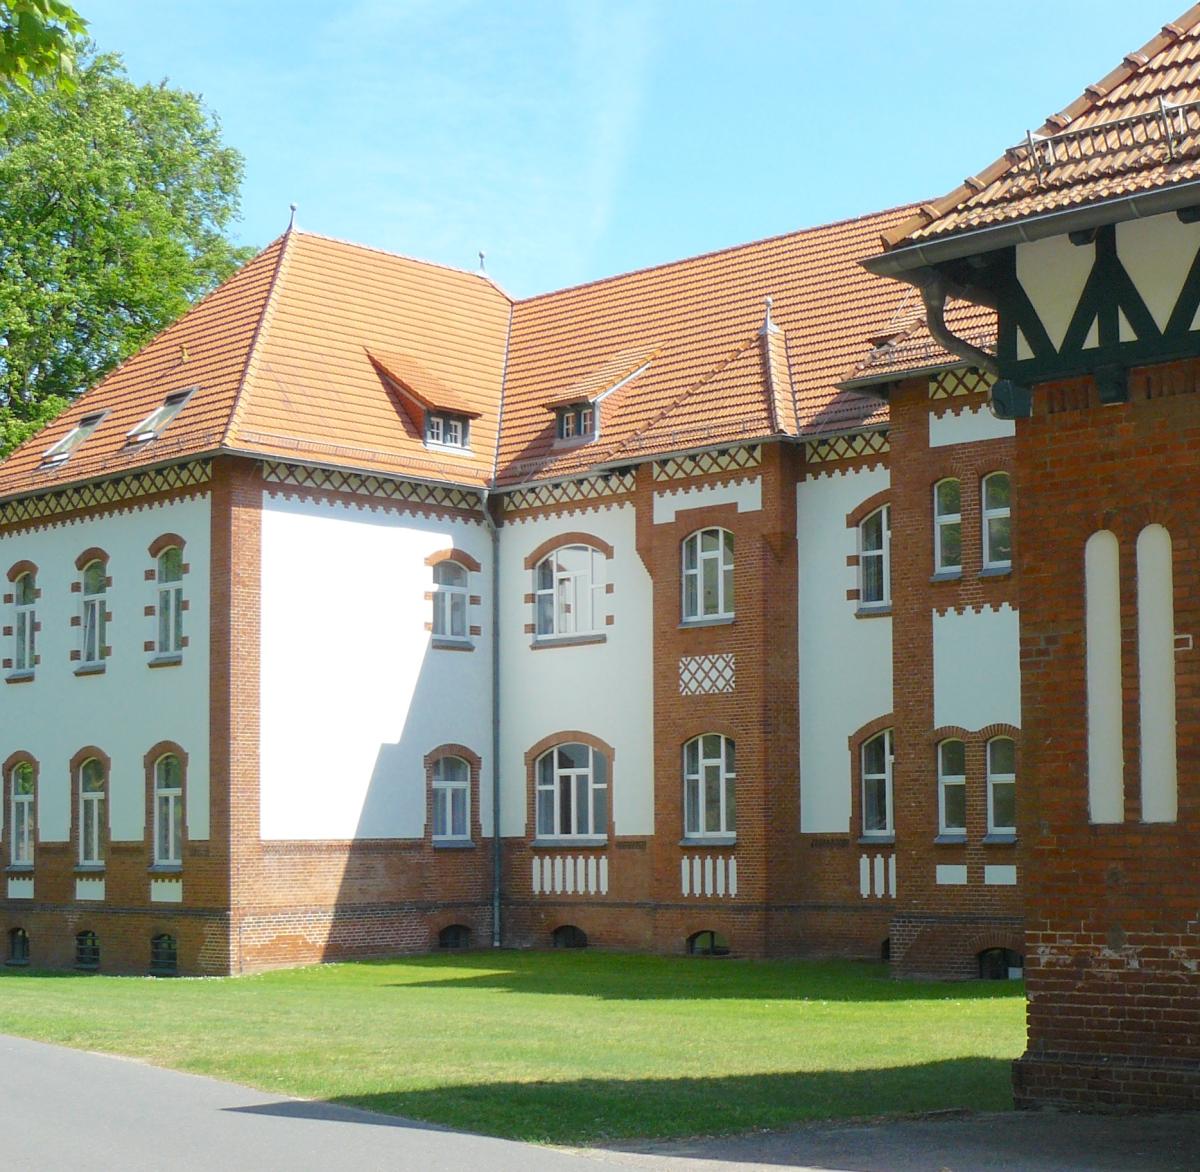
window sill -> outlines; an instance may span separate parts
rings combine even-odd
[[[986,845],[1015,845],[1017,841],[1017,836],[1015,833],[1003,832],[990,832],[982,839],[982,843]]]
[[[895,834],[886,834],[863,835],[858,838],[858,844],[863,845],[888,846],[895,844]]]
[[[732,847],[736,845],[736,834],[718,835],[714,834],[705,836],[686,836],[679,841],[679,846],[689,848],[720,847]]]
[[[5,868],[5,873],[9,875],[24,876],[29,876],[34,874],[34,866],[31,862],[30,864],[11,864]]]
[[[427,451],[473,459],[475,454],[470,447],[460,445],[444,444],[431,441],[425,441],[424,446]]]
[[[892,604],[859,605],[855,613],[855,617],[861,619],[868,619],[880,617],[891,617],[892,613]]]
[[[149,874],[174,875],[182,875],[183,867],[182,863],[156,863],[147,868]]]
[[[734,623],[735,615],[727,615],[683,620],[677,628],[682,630],[730,625]]]
[[[978,576],[981,578],[999,578],[1012,576],[1012,567],[1010,562],[1009,564],[983,568]]]
[[[98,864],[77,864],[74,869],[74,874],[90,877],[103,877],[106,870],[106,864],[102,863]]]
[[[468,638],[459,638],[444,636],[434,636],[431,640],[431,649],[472,652],[475,648],[474,642]]]
[[[458,850],[473,849],[477,845],[472,839],[450,838],[438,838],[436,837],[432,839],[432,847],[436,850]]]
[[[607,636],[602,633],[593,633],[584,635],[535,637],[529,646],[535,650],[559,647],[582,646],[607,643]]]
[[[599,437],[597,432],[569,437],[556,437],[552,444],[552,448],[558,450],[576,448],[592,443]]]
[[[967,844],[967,837],[965,832],[961,833],[941,833],[935,837],[934,843],[940,845],[956,845],[963,846]]]
[[[31,682],[35,679],[33,670],[27,671],[15,671],[11,672],[5,676],[5,682],[9,684],[17,684]]]
[[[182,654],[176,653],[156,656],[147,661],[147,666],[152,669],[167,667],[177,666],[182,663]]]
[[[106,670],[106,664],[101,663],[95,664],[82,664],[74,669],[74,675],[79,677],[104,674]]]
[[[538,849],[561,849],[600,848],[606,847],[608,843],[607,836],[587,836],[565,837],[535,838],[531,845]]]
[[[954,581],[961,581],[963,575],[961,568],[954,570],[937,571],[930,578],[931,583],[947,582]]]

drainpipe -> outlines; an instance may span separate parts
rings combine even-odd
[[[493,830],[492,907],[493,916],[492,947],[501,947],[501,885],[500,762],[501,741],[500,730],[500,557],[498,528],[490,510],[491,489],[485,488],[481,490],[481,511],[491,534],[492,552],[492,670],[491,674],[492,696],[491,708],[493,728],[491,761]]]
[[[962,297],[965,291],[953,286],[944,275],[934,270],[925,270],[919,284],[926,313],[926,324],[930,334],[944,349],[965,359],[978,368],[994,375],[1000,374],[996,357],[952,333],[945,320],[945,303],[951,295]]]

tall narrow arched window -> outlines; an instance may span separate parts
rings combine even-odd
[[[734,834],[736,821],[735,786],[735,742],[730,738],[717,734],[704,734],[686,742],[683,751],[684,808],[684,831],[688,837],[698,837]]]
[[[890,836],[893,832],[893,804],[892,781],[893,737],[890,728],[865,741],[861,748],[862,826],[864,837],[875,836]]]
[[[103,663],[106,633],[106,615],[105,611],[107,582],[105,562],[97,559],[90,562],[83,568],[81,584],[82,588],[81,640],[80,657],[84,666],[97,666]]]
[[[859,524],[859,607],[890,606],[890,510],[887,505],[872,513]]]
[[[28,867],[33,865],[35,780],[34,767],[27,761],[17,763],[12,769],[9,777],[10,793],[10,864],[15,867]]]
[[[470,767],[467,761],[455,756],[440,757],[434,764],[432,781],[433,791],[433,837],[437,839],[468,839],[470,832]]]
[[[553,551],[540,560],[535,567],[534,576],[537,638],[549,638],[602,632],[604,624],[605,556],[601,550],[585,545],[568,545]]]
[[[964,741],[955,739],[941,741],[937,747],[939,808],[939,834],[961,836],[966,830],[966,770]]]
[[[989,741],[987,747],[988,819],[988,832],[996,834],[1014,834],[1016,830],[1015,792],[1016,788],[1015,765],[1015,743],[1010,737],[997,737]]]
[[[104,862],[104,832],[105,822],[106,777],[104,765],[96,758],[89,758],[80,766],[78,783],[79,815],[79,861],[82,866],[102,866]]]
[[[707,528],[692,534],[684,540],[682,548],[682,613],[684,621],[699,621],[709,619],[732,618],[735,612],[734,595],[734,535],[728,531],[718,528]]]
[[[469,589],[469,577],[467,568],[454,561],[445,559],[433,567],[434,587],[432,633],[437,638],[464,640],[468,638],[467,612]]]
[[[182,864],[183,822],[183,768],[179,757],[171,752],[157,759],[154,768],[154,863],[159,866],[178,866]]]
[[[15,927],[8,932],[8,954],[7,963],[13,965],[28,965],[30,957],[30,943],[27,931],[21,927]]]
[[[158,601],[157,610],[158,626],[156,648],[158,656],[180,655],[183,648],[183,554],[180,548],[172,546],[162,551],[157,558],[156,577],[158,588]]]
[[[953,477],[939,481],[934,487],[934,553],[935,571],[939,573],[959,573],[962,567],[961,500],[961,483]]]
[[[1011,568],[1012,556],[1011,525],[1011,490],[1009,473],[996,471],[983,479],[981,488],[983,569],[1002,570]]]
[[[36,663],[36,648],[35,644],[36,618],[35,604],[37,595],[35,573],[27,572],[18,577],[14,583],[13,670],[15,674],[32,674]]]
[[[592,837],[606,835],[608,822],[608,761],[603,753],[585,744],[566,742],[541,755],[536,764],[536,824],[538,837]]]

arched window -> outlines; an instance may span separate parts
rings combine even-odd
[[[101,666],[103,662],[106,632],[105,596],[107,585],[105,563],[98,559],[87,563],[82,572],[81,661],[84,666]]]
[[[862,521],[859,527],[859,607],[884,606],[890,605],[890,507],[884,506],[872,513]]]
[[[159,866],[178,866],[182,864],[183,822],[183,769],[179,756],[169,753],[157,759],[154,768],[154,863]]]
[[[703,930],[690,936],[687,941],[687,950],[690,955],[713,956],[729,956],[730,949],[726,938],[721,934],[712,930]]]
[[[1015,790],[1016,786],[1015,767],[1015,743],[1011,737],[996,737],[987,743],[988,832],[996,834],[1016,834]]]
[[[180,548],[173,546],[162,551],[157,558],[158,603],[157,607],[158,629],[155,652],[160,656],[180,655],[183,648],[183,554]]]
[[[604,624],[605,556],[600,550],[584,545],[567,545],[551,552],[537,563],[534,573],[536,620],[536,636],[547,638],[602,632]]]
[[[470,767],[467,761],[455,756],[440,757],[433,765],[433,838],[438,839],[468,839],[470,832]]]
[[[79,815],[80,823],[79,846],[79,861],[82,866],[102,866],[104,862],[104,843],[106,780],[105,768],[97,758],[89,758],[79,768]]]
[[[14,637],[13,670],[15,674],[33,674],[36,662],[35,634],[36,628],[35,604],[37,595],[35,573],[25,572],[14,581],[14,620],[13,631]]]
[[[449,639],[467,640],[469,636],[467,618],[469,576],[467,568],[452,560],[444,560],[435,565],[433,571],[434,588],[432,632],[435,637]]]
[[[893,756],[892,730],[888,729],[865,741],[861,749],[862,816],[863,836],[890,836],[893,832],[892,760]]]
[[[718,528],[707,528],[694,533],[684,540],[682,548],[682,612],[684,622],[734,617],[734,535],[726,530]]]
[[[28,762],[20,762],[12,768],[9,779],[10,791],[10,862],[13,867],[28,867],[33,865],[35,780],[33,766]]]
[[[438,947],[444,949],[465,949],[470,947],[470,928],[462,924],[453,924],[441,929],[438,936]]]
[[[99,968],[100,956],[100,948],[98,938],[94,931],[86,930],[76,934],[75,957],[75,967],[80,970],[93,971]]]
[[[586,948],[588,943],[587,935],[583,930],[574,925],[561,925],[552,931],[552,946],[556,948],[573,949]]]
[[[966,830],[966,782],[965,745],[961,740],[951,739],[940,742],[937,748],[938,762],[939,834],[962,835]]]
[[[30,944],[29,937],[25,929],[21,927],[15,927],[8,932],[8,954],[7,963],[11,965],[28,965],[30,956]]]
[[[939,481],[934,487],[934,553],[935,571],[939,573],[960,573],[962,565],[961,518],[961,483],[953,477]]]
[[[735,742],[730,738],[717,734],[704,734],[686,742],[683,753],[684,797],[684,828],[686,836],[732,835],[735,830]]]
[[[608,762],[603,753],[582,743],[566,743],[555,747],[542,755],[536,762],[536,824],[538,837],[595,837],[607,834]]]
[[[151,950],[150,971],[151,975],[168,976],[175,975],[178,970],[177,945],[175,937],[169,934],[162,933],[151,937]]]
[[[1010,569],[1012,560],[1010,476],[1005,472],[996,472],[984,477],[981,488],[983,563],[984,569]]]

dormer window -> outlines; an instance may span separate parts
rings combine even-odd
[[[196,388],[190,388],[186,390],[169,394],[161,405],[144,420],[128,433],[127,437],[130,443],[140,443],[157,438],[183,407]]]
[[[467,417],[445,413],[426,412],[425,441],[427,445],[464,449],[468,447],[469,425]]]
[[[75,428],[46,451],[42,458],[42,466],[58,465],[66,462],[77,448],[81,446],[90,436],[104,417],[105,412],[98,412],[82,418]]]
[[[595,437],[596,429],[596,409],[592,403],[578,403],[557,408],[557,435],[560,440],[588,440]]]

